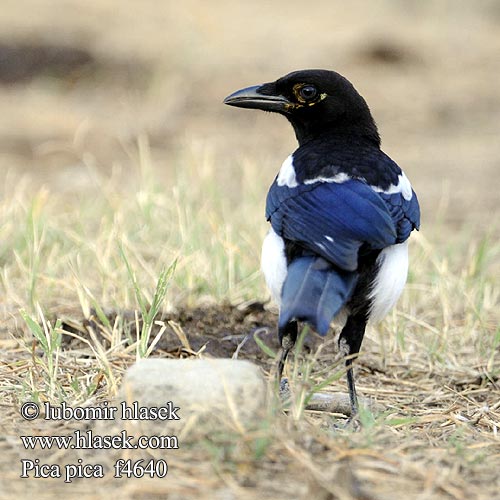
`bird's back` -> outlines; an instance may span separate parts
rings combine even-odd
[[[379,319],[396,301],[406,280],[407,268],[406,245],[399,247],[408,237],[411,230],[419,225],[418,203],[409,183],[398,165],[374,145],[356,142],[344,137],[334,137],[329,140],[324,138],[304,144],[285,161],[269,191],[266,206],[266,216],[273,229],[271,239],[282,238],[279,251],[284,253],[287,271],[279,277],[282,282],[280,325],[295,319],[307,321],[321,333],[326,333],[330,322],[345,305],[351,312],[365,306],[373,319]],[[266,270],[265,260],[279,261],[279,256],[263,253],[263,269]],[[268,272],[266,279],[273,289],[280,288],[275,284],[276,274],[273,270],[272,277]]]

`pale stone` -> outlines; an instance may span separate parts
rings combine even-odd
[[[128,369],[124,377],[116,405],[120,408],[117,414],[118,419],[122,418],[121,406],[123,401],[130,408],[137,402],[135,406],[153,408],[164,407],[174,409],[170,419],[136,420],[119,420],[126,426],[137,426],[146,430],[161,425],[163,430],[176,433],[180,439],[189,441],[203,433],[215,429],[222,432],[243,432],[246,428],[255,424],[266,413],[267,385],[259,368],[250,361],[226,359],[161,359],[155,358],[141,360]],[[168,414],[168,408],[163,412]]]

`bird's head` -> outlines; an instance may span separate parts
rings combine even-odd
[[[337,134],[362,137],[379,145],[380,141],[376,125],[372,117],[367,103],[348,80],[334,71],[320,70],[302,70],[290,73],[276,81],[245,88],[234,93],[225,98],[224,103],[233,106],[276,112],[286,116],[294,128],[299,145],[320,136]]]

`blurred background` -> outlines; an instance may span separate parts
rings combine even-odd
[[[120,183],[133,182],[138,136],[148,139],[152,164],[167,177],[174,165],[181,168],[184,161],[201,162],[208,154],[215,165],[220,184],[235,200],[243,188],[243,170],[248,159],[261,165],[265,184],[271,182],[283,159],[296,147],[292,130],[282,117],[232,109],[221,104],[223,97],[243,86],[273,80],[292,70],[316,67],[334,69],[348,77],[370,104],[382,135],[383,149],[406,170],[423,205],[423,228],[430,227],[434,220],[444,220],[452,230],[465,226],[487,231],[498,212],[498,189],[500,182],[500,1],[437,1],[381,0],[373,2],[331,0],[310,2],[294,0],[267,2],[210,1],[106,0],[3,0],[0,16],[0,180],[27,176],[61,194],[94,190],[90,168],[110,172],[118,168]],[[263,203],[255,217],[263,215]]]

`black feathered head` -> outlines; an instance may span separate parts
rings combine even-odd
[[[233,106],[258,109],[279,113],[287,117],[294,128],[298,140],[300,144],[321,135],[338,134],[363,137],[379,145],[380,139],[376,126],[366,102],[347,79],[334,71],[320,70],[302,70],[293,72],[273,82],[245,88],[232,94],[225,99],[224,103]]]

